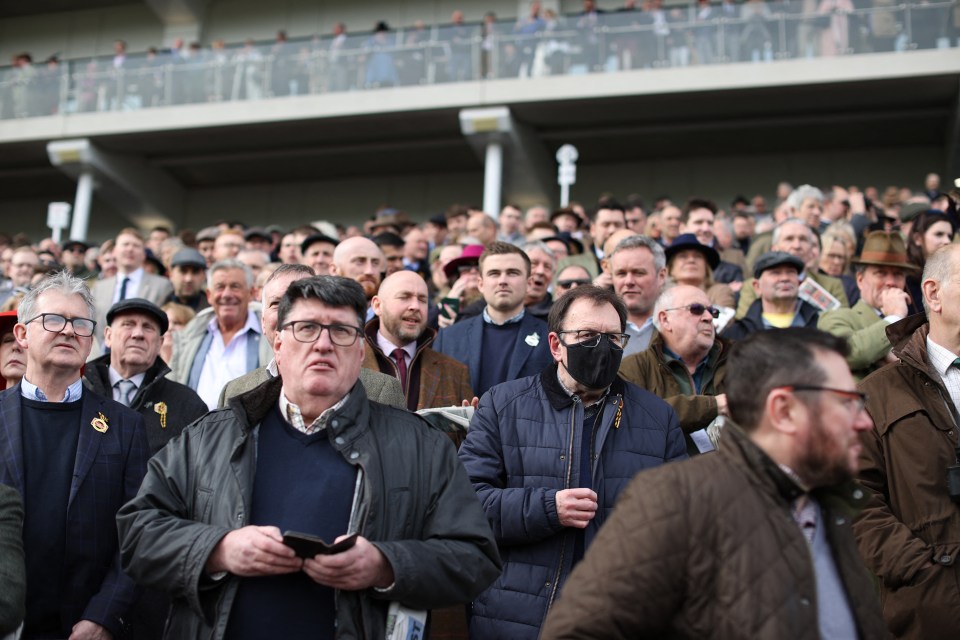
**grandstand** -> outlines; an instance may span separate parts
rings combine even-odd
[[[663,10],[620,11],[622,0],[596,2],[605,13],[584,16],[582,1],[544,2],[539,24],[529,20],[530,3],[501,0],[442,2],[400,0],[374,2],[211,0],[85,0],[83,11],[67,0],[0,1],[0,52],[12,65],[0,69],[0,213],[4,231],[41,235],[49,201],[75,202],[82,175],[94,184],[88,236],[97,241],[130,222],[200,228],[222,217],[289,227],[304,220],[360,221],[384,203],[400,208],[420,220],[454,202],[483,202],[486,149],[492,139],[504,149],[502,202],[558,204],[554,152],[565,142],[578,146],[580,161],[572,198],[592,202],[600,192],[709,196],[726,203],[737,193],[769,193],[782,179],[819,184],[919,184],[926,171],[960,174],[960,13],[957,2],[830,1],[806,3],[796,0],[725,5],[665,3]],[[505,106],[506,117],[463,124],[462,110]]]

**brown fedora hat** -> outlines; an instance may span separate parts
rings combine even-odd
[[[867,237],[860,255],[852,260],[852,264],[870,266],[884,266],[900,268],[919,272],[920,268],[909,262],[903,237],[898,232],[872,231]]]

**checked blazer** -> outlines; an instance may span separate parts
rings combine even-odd
[[[124,617],[140,590],[120,569],[116,521],[116,513],[122,505],[135,497],[145,474],[149,453],[142,417],[124,406],[85,389],[83,393],[78,444],[67,510],[63,589],[60,610],[62,627],[68,631],[78,620],[85,619],[103,626],[117,638],[123,637]],[[0,483],[14,487],[23,495],[25,491],[23,437],[21,415],[21,389],[19,384],[0,393]],[[93,428],[92,421],[102,413],[107,420],[107,430],[102,433]],[[43,506],[24,504],[25,511]]]

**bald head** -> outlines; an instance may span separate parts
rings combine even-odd
[[[334,251],[332,273],[355,280],[363,286],[366,297],[369,301],[377,292],[382,274],[386,266],[385,256],[379,247],[372,241],[364,237],[354,237],[345,240],[338,245]]]
[[[379,331],[389,342],[399,347],[418,340],[426,327],[427,319],[428,291],[425,281],[415,272],[404,270],[390,275],[383,282],[378,293],[371,301],[372,310],[380,319]]]
[[[608,256],[612,254],[617,245],[625,238],[638,235],[635,231],[628,229],[621,229],[611,234],[604,243],[602,249],[604,253],[604,256]]]

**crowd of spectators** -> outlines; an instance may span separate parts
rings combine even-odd
[[[123,488],[87,518],[110,522],[122,503],[119,540],[107,535],[89,555],[46,533],[59,512],[25,513],[26,574],[49,579],[56,572],[37,555],[47,548],[74,559],[80,580],[26,587],[26,636],[74,632],[77,637],[160,637],[164,624],[196,638],[211,619],[256,638],[269,626],[255,611],[315,597],[331,606],[282,617],[285,633],[301,633],[311,625],[357,624],[347,611],[377,621],[384,593],[406,594],[432,612],[431,629],[441,637],[537,638],[564,582],[591,579],[575,565],[609,561],[610,547],[591,555],[606,522],[617,523],[617,500],[632,478],[672,477],[652,470],[686,458],[717,458],[752,447],[738,427],[725,426],[746,397],[743,355],[777,347],[751,337],[788,328],[783,347],[830,361],[825,380],[774,386],[768,393],[831,392],[841,396],[850,432],[839,453],[815,441],[794,470],[780,466],[791,488],[784,510],[806,491],[828,514],[832,504],[817,491],[853,473],[860,452],[866,520],[889,523],[922,521],[885,488],[923,458],[884,467],[891,445],[881,431],[874,446],[854,446],[891,415],[880,393],[867,398],[851,387],[862,378],[867,388],[924,358],[903,345],[927,330],[939,341],[953,315],[960,259],[953,259],[960,192],[929,173],[920,187],[777,185],[775,198],[739,196],[722,208],[709,199],[602,195],[591,207],[506,206],[498,213],[459,203],[421,222],[389,206],[347,225],[319,221],[282,229],[226,220],[199,230],[125,228],[101,244],[0,235],[0,385],[33,393],[23,401],[25,431],[53,419],[36,365],[55,335],[70,340],[53,344],[44,373],[60,375],[64,404],[82,392],[126,406],[126,413],[103,404],[90,423],[98,434],[112,429],[130,450]],[[938,637],[934,621],[957,604],[951,549],[957,515],[941,530],[914,529],[909,540],[946,595],[917,604],[895,585],[918,559],[898,559],[890,543],[862,520],[850,531],[808,536],[817,563],[802,570],[835,595],[803,614],[804,624],[774,615],[779,630],[801,637],[813,629],[878,629],[883,625],[867,571],[878,577],[886,598],[907,604],[885,622],[897,637]],[[333,537],[346,530],[358,500],[370,501],[349,470],[359,456],[403,485],[370,502],[384,520],[366,523],[355,553],[372,562],[357,579],[336,575],[336,568],[294,558],[272,527],[256,527],[258,517],[318,527]],[[337,488],[322,494],[334,520],[315,517],[295,501],[319,499],[294,481],[296,500],[263,501],[294,473],[318,473],[298,446],[285,445],[283,419],[311,443],[316,425],[347,437],[338,420],[370,427],[370,433],[327,454]],[[415,475],[365,438],[391,438],[385,424],[436,450],[443,490],[426,514],[403,520]],[[56,501],[31,474],[17,474],[20,453],[9,448],[20,392],[0,394],[0,482],[23,488],[23,499]],[[256,484],[220,495],[203,482],[225,483],[253,424],[260,428]],[[338,401],[308,415],[286,393],[309,403],[321,372],[346,367],[348,356],[360,372],[335,378]],[[767,587],[804,602],[785,585],[784,563],[812,557],[793,546],[768,565]],[[459,449],[460,468],[449,445],[427,437],[409,412],[442,410],[430,419]],[[493,531],[472,508],[450,520],[451,494],[462,507],[469,477]],[[928,509],[956,509],[944,483],[924,480]],[[421,470],[432,466],[425,450],[399,436],[395,443]],[[274,571],[229,556],[244,547],[248,555],[270,550]],[[751,384],[770,384],[765,367],[790,369],[767,353]],[[630,553],[650,553],[658,562],[686,555],[657,553],[653,534]],[[66,466],[48,481],[68,487],[73,455],[57,448]],[[432,546],[390,547],[421,528]],[[37,451],[53,442],[29,436],[26,465],[37,465]],[[98,483],[110,484],[118,466],[93,464]],[[679,609],[673,624],[702,624],[697,613]],[[630,590],[626,577],[606,576],[603,589]],[[205,618],[193,602],[219,592],[210,611]],[[352,593],[346,600],[317,590],[312,581]],[[46,596],[72,603],[67,614],[50,610]],[[160,534],[173,527],[200,526],[197,534]],[[16,628],[19,619],[0,616],[0,633]],[[760,604],[736,610],[754,621]],[[952,441],[942,438],[929,446],[952,451]],[[81,337],[86,365],[70,345]],[[156,455],[135,500],[148,456]],[[0,600],[18,593],[12,577]],[[842,438],[817,431],[833,447]],[[938,401],[956,403],[954,387]],[[585,606],[574,588],[570,607]],[[775,460],[776,450],[750,435]],[[766,345],[738,352],[737,343]],[[808,521],[793,514],[806,536]],[[594,624],[565,617],[564,625]],[[451,557],[445,544],[468,555]]]
[[[453,10],[449,24],[429,26],[420,21],[398,31],[379,20],[370,32],[348,33],[345,23],[335,22],[329,35],[293,40],[280,30],[273,42],[226,43],[220,38],[206,45],[177,38],[169,47],[131,53],[122,39],[114,43],[114,56],[62,62],[56,54],[36,63],[30,53],[14,54],[11,68],[0,75],[0,118],[143,108],[162,105],[228,101],[492,78],[524,77],[746,61],[765,62],[781,59],[960,46],[960,11],[956,2],[908,4],[909,16],[886,0],[781,0],[713,3],[701,0],[689,5],[664,5],[662,0],[625,0],[621,7],[601,10],[594,0],[584,0],[581,12],[562,16],[534,1],[515,22],[499,20],[491,11],[478,23],[465,23],[463,11]]]

